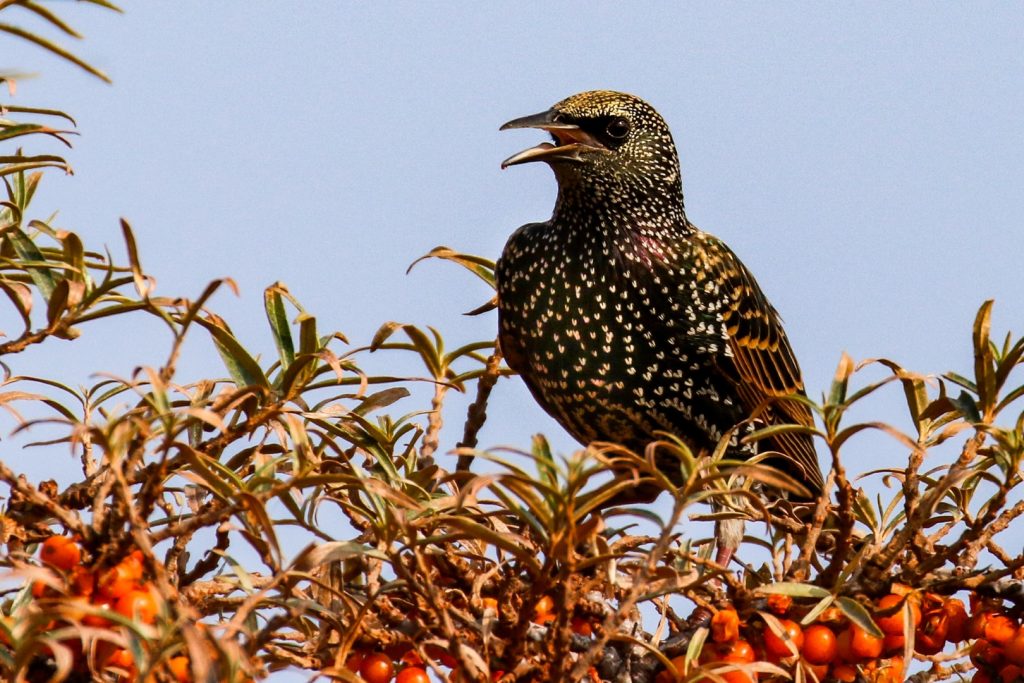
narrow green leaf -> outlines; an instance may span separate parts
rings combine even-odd
[[[41,134],[50,136],[60,141],[68,147],[72,145],[62,136],[73,132],[71,131],[65,131],[52,128],[40,124],[24,123],[25,124],[4,125],[0,124],[0,141],[4,141],[27,135]]]
[[[791,492],[802,498],[812,498],[810,491],[799,481],[782,471],[763,463],[757,463],[738,467],[729,471],[732,473],[739,474],[767,485],[772,488]]]
[[[0,157],[0,163],[10,162],[5,166],[0,166],[0,177],[16,174],[29,170],[43,168],[60,168],[68,173],[72,172],[71,168],[62,157],[50,155],[39,155],[31,157]]]
[[[21,283],[10,281],[0,281],[0,287],[8,297],[22,318],[26,332],[31,328],[31,322],[30,315],[32,307],[32,294],[29,287]]]
[[[314,354],[321,350],[322,346],[317,335],[316,320],[314,316],[305,315],[299,318],[299,330],[300,352],[304,354]]]
[[[403,326],[402,324],[392,321],[382,324],[372,338],[369,347],[371,351],[379,349],[385,343],[387,339],[391,337],[396,330]]]
[[[757,587],[754,592],[758,594],[779,594],[802,598],[820,598],[831,597],[831,593],[825,589],[818,586],[807,584],[791,582],[778,582]]]
[[[124,239],[128,253],[130,269],[134,280],[137,293],[142,298],[147,298],[150,288],[147,279],[143,274],[136,243],[133,233],[127,221],[122,218],[120,222]]]
[[[332,563],[338,562],[355,557],[365,557],[384,561],[388,560],[388,556],[373,547],[350,541],[337,541],[311,545],[304,550],[294,559],[294,565],[304,569],[313,568]]]
[[[40,264],[48,262],[33,241],[20,228],[14,227],[7,230],[5,234],[11,242],[19,258],[25,261],[35,264]],[[34,283],[44,298],[49,301],[52,296],[57,285],[57,281],[49,268],[38,265],[24,266]]]
[[[28,107],[5,104],[3,109],[9,112],[20,113],[25,113],[59,117],[64,119],[76,126],[77,124],[74,118],[64,112],[59,110],[34,107]]]
[[[994,300],[986,300],[979,310],[974,323],[972,337],[974,353],[975,379],[978,390],[978,401],[980,410],[986,412],[996,401],[995,379],[993,371],[994,361],[990,339],[991,315]]]
[[[4,23],[0,23],[0,31],[11,34],[33,43],[77,66],[106,82],[111,84],[111,80],[107,75],[59,45],[47,39],[24,30],[19,27]]]
[[[434,379],[441,380],[445,379],[445,367],[438,348],[423,331],[413,325],[404,325],[402,329],[410,339],[424,362],[424,363]]]
[[[789,635],[784,626],[776,616],[764,611],[758,611],[757,613],[764,621],[772,633],[784,643],[789,650],[792,656],[796,656],[800,653],[795,642],[789,638]]]
[[[75,281],[85,284],[90,282],[89,274],[86,266],[84,246],[79,236],[74,233],[70,232],[63,236],[62,244],[63,242],[64,261],[74,270],[68,276]]]
[[[462,516],[453,515],[446,518],[446,523],[466,533],[472,538],[479,541],[483,541],[508,552],[528,567],[529,571],[534,574],[540,571],[540,564],[532,551],[528,550],[528,541],[517,534],[509,532],[500,533],[490,528]]]
[[[409,390],[404,387],[392,387],[375,393],[365,397],[361,403],[352,411],[354,414],[364,416],[376,410],[390,405],[401,399],[408,397],[410,394]]]
[[[236,495],[240,501],[244,501],[244,518],[255,526],[256,530],[270,547],[276,560],[281,561],[281,553],[274,525],[266,510],[263,502],[249,492],[239,491]]]
[[[209,331],[230,375],[239,387],[254,386],[269,389],[270,385],[265,375],[257,362],[245,349],[232,334],[224,322],[212,314],[208,314],[209,318],[198,316],[194,320]]]
[[[417,264],[426,259],[434,258],[451,261],[467,269],[490,286],[495,288],[495,262],[482,257],[463,254],[445,246],[437,246],[427,254],[415,260],[407,270],[408,274]]]
[[[292,396],[302,391],[309,379],[315,375],[317,370],[316,364],[319,359],[318,355],[312,354],[300,353],[284,372],[280,374],[276,386],[283,396]]]
[[[41,18],[63,32],[67,35],[79,39],[84,37],[75,30],[58,16],[47,8],[35,2],[29,1],[17,3],[19,6],[34,13]]]
[[[830,594],[823,598],[801,619],[800,624],[805,627],[815,622],[820,615],[834,603],[834,597]]]
[[[850,356],[845,352],[843,352],[832,383],[829,395],[829,403],[833,405],[840,405],[844,403],[846,398],[849,379],[854,370],[854,364]]]
[[[49,297],[47,309],[47,321],[51,325],[59,319],[68,308],[69,288],[70,282],[65,279],[61,279],[58,283],[52,295]]]
[[[282,370],[286,370],[295,359],[294,345],[281,291],[284,286],[282,283],[276,283],[264,290],[264,300],[266,313],[274,336],[274,341],[279,353]]]
[[[838,598],[837,603],[840,609],[849,619],[871,635],[880,638],[885,636],[872,619],[870,614],[864,606],[859,602],[851,598],[843,596]]]
[[[870,527],[873,533],[877,536],[880,532],[880,527],[875,508],[871,501],[862,489],[857,489],[854,504],[854,508],[858,520]]]
[[[189,447],[182,447],[179,443],[179,451],[183,453],[191,471],[191,479],[224,500],[229,500],[239,489],[233,486],[215,473],[213,468],[215,461],[204,454]],[[187,477],[187,473],[182,473]]]

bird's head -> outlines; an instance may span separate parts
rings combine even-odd
[[[667,190],[681,187],[677,154],[668,126],[656,110],[643,100],[625,93],[599,90],[580,93],[563,100],[544,112],[512,120],[502,126],[501,130],[520,128],[538,128],[551,134],[553,139],[509,157],[502,164],[502,168],[541,160],[551,165],[561,185],[581,183],[589,185],[623,186],[637,190]]]

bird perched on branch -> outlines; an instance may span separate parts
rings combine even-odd
[[[496,267],[501,348],[510,367],[520,374],[541,406],[580,442],[611,441],[641,453],[660,431],[677,435],[696,453],[709,453],[729,431],[760,409],[760,424],[814,425],[807,405],[783,397],[804,394],[800,371],[779,317],[746,267],[722,241],[696,228],[686,217],[677,152],[666,122],[649,104],[629,94],[592,90],[571,96],[544,112],[509,121],[501,129],[534,128],[548,132],[553,138],[504,160],[502,167],[541,161],[552,167],[558,183],[558,196],[551,220],[523,225],[509,240]],[[790,432],[750,445],[739,440],[754,427],[749,424],[735,435],[730,455],[749,459],[758,448],[782,453],[767,463],[785,471],[816,496],[824,484],[812,441],[807,434]],[[656,491],[637,491],[637,499],[654,499]]]

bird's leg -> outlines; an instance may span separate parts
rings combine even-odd
[[[717,548],[715,562],[724,569],[728,568],[729,563],[742,541],[744,534],[745,524],[743,519],[724,519],[716,521],[715,532]]]

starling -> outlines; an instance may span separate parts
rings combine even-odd
[[[554,170],[559,193],[550,221],[523,225],[508,240],[496,268],[501,348],[510,367],[520,374],[541,406],[581,443],[609,440],[641,453],[660,431],[676,435],[696,453],[709,453],[735,425],[747,425],[732,437],[729,456],[750,459],[760,447],[780,454],[767,462],[791,475],[816,497],[824,486],[812,440],[806,433],[787,432],[751,445],[740,438],[754,428],[748,421],[760,407],[759,424],[814,425],[806,404],[780,398],[804,394],[800,370],[777,313],[747,268],[722,241],[696,228],[686,217],[677,152],[665,121],[649,104],[631,95],[609,91],[590,91],[568,97],[546,112],[509,121],[501,129],[538,128],[554,138],[506,159],[502,167],[543,160]],[[638,492],[635,501],[653,499],[658,491]]]

